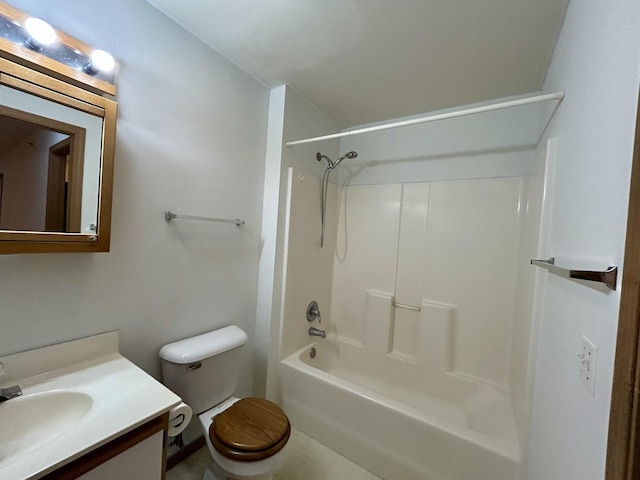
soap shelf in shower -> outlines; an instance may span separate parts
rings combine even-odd
[[[164,211],[164,218],[166,222],[170,222],[173,219],[195,220],[198,221],[219,222],[224,223],[233,223],[237,226],[245,225],[245,221],[237,218],[235,219],[228,219],[196,216],[176,214],[169,211]]]
[[[420,312],[422,308],[418,306],[414,306],[406,304],[399,303],[394,301],[393,304],[394,307],[414,311]]]
[[[616,290],[617,280],[617,266],[609,266],[607,269],[598,271],[590,270],[580,270],[563,268],[555,265],[555,258],[552,257],[547,260],[538,260],[532,259],[530,264],[544,268],[556,275],[566,278],[601,283],[605,285],[612,290]]]

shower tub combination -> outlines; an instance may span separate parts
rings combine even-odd
[[[279,365],[283,407],[295,426],[383,478],[398,480],[467,480],[471,479],[514,480],[518,474],[519,450],[510,398],[489,386],[473,382],[449,373],[442,374],[430,373],[423,367],[382,355],[369,353],[359,345],[339,340],[331,335],[327,339],[316,342],[284,358]]]

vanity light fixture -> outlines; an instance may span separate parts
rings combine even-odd
[[[83,70],[86,74],[94,75],[99,72],[110,72],[114,70],[115,66],[115,61],[112,55],[107,52],[103,50],[94,50],[90,57],[90,61],[84,65]]]
[[[25,41],[25,45],[32,50],[39,51],[46,47],[53,45],[57,40],[57,35],[53,27],[43,20],[35,17],[31,17],[26,20],[24,26],[28,36]]]
[[[103,50],[98,50],[60,30],[55,29],[44,20],[21,11],[0,0],[0,57],[12,60],[19,59],[37,70],[81,86],[92,91],[115,95],[116,91],[115,83],[117,70],[117,63],[112,56]]]

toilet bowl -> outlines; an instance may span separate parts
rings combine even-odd
[[[246,441],[246,436],[234,437],[233,432],[226,432],[222,438],[216,434],[216,424],[215,417],[229,411],[230,407],[241,401],[252,401],[257,399],[241,399],[233,397],[220,404],[198,415],[213,463],[203,477],[203,480],[218,480],[235,479],[258,480],[271,480],[274,473],[281,469],[288,454],[288,441],[291,429],[287,419],[286,429],[276,429],[276,435],[272,436],[268,441],[259,435],[250,437],[256,440],[255,444],[263,449],[230,447],[229,443],[241,443]],[[253,428],[269,430],[273,429],[269,421],[256,423],[255,418],[248,421],[253,424]],[[216,447],[215,443],[222,443],[222,452]],[[261,415],[261,411],[256,409],[256,416]],[[243,425],[244,421],[240,418],[238,425]],[[258,457],[252,460],[247,458],[253,456]],[[277,438],[281,432],[281,437]],[[232,421],[236,420],[226,419]]]
[[[238,326],[229,326],[224,328],[168,344],[160,350],[163,380],[166,386],[182,397],[183,401],[192,408],[199,418],[211,457],[210,466],[203,475],[203,480],[270,480],[273,474],[281,468],[286,458],[291,427],[287,416],[275,403],[259,398],[248,398],[242,399],[231,396],[235,389],[242,358],[240,354],[249,337]]]

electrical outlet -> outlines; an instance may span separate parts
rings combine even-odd
[[[591,396],[595,396],[595,375],[596,369],[597,347],[588,339],[582,335],[580,345],[580,350],[578,354],[580,378],[582,382],[589,392]]]

